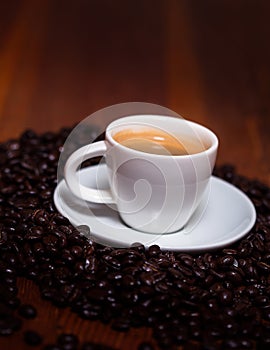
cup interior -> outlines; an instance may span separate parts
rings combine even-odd
[[[198,154],[202,152],[207,152],[218,147],[218,140],[215,134],[207,128],[199,124],[179,118],[157,115],[135,115],[121,118],[111,123],[108,127],[106,133],[106,139],[114,145],[121,145],[122,147],[126,147],[125,143],[120,140],[129,140],[132,138],[146,140],[148,140],[153,133],[155,142],[162,142],[158,140],[165,139],[166,143],[177,145],[185,149],[185,153],[173,154],[172,152],[171,155],[187,155]],[[135,149],[135,151],[142,151],[139,149]],[[155,155],[162,155],[158,153]],[[170,148],[168,152],[170,154]]]

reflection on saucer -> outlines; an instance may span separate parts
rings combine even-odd
[[[210,195],[205,199],[207,203],[201,203],[185,228],[175,233],[158,235],[149,233],[140,232],[126,226],[119,217],[115,205],[96,204],[84,201],[74,196],[68,189],[64,180],[59,183],[54,194],[54,200],[56,207],[61,214],[68,218],[74,226],[86,225],[90,228],[91,234],[98,243],[115,247],[129,247],[134,243],[140,242],[147,247],[153,244],[159,245],[161,249],[168,250],[192,252],[197,252],[220,248],[232,243],[238,240],[250,231],[256,220],[256,213],[253,204],[245,194],[230,184],[216,177],[211,177],[210,182]],[[98,188],[108,188],[108,182],[106,164],[102,164],[85,168],[80,171],[80,181],[85,185],[96,188],[96,176],[98,168]]]

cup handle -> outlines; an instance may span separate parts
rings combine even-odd
[[[76,174],[77,170],[84,160],[104,155],[106,153],[107,147],[105,141],[100,141],[89,145],[84,146],[72,153],[68,159],[65,165],[64,170],[64,175],[66,183],[68,187],[74,195],[84,200],[96,203],[114,203],[112,194],[110,190],[102,190],[90,188],[83,185],[79,183],[79,180]]]

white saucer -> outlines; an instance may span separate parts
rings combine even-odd
[[[74,226],[87,225],[90,229],[91,235],[95,241],[105,245],[116,247],[128,247],[135,243],[141,243],[147,247],[154,244],[159,245],[161,249],[168,250],[191,252],[197,252],[221,248],[238,240],[250,231],[256,220],[256,211],[250,199],[241,191],[227,182],[213,176],[210,180],[210,194],[198,208],[185,228],[175,233],[159,235],[140,232],[128,227],[121,221],[114,205],[96,204],[83,201],[74,196],[68,189],[64,180],[59,183],[54,194],[54,202],[58,210],[63,216],[67,217]],[[85,168],[79,171],[80,181],[85,185],[97,188],[96,183],[98,178],[98,188],[108,188],[108,182],[106,166],[104,164]]]

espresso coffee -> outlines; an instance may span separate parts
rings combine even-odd
[[[140,130],[126,129],[120,131],[113,135],[114,140],[123,145],[129,148],[139,151],[147,153],[163,155],[175,156],[193,154],[201,152],[206,148],[197,140],[180,139],[180,138],[159,129],[152,129],[148,128]]]

